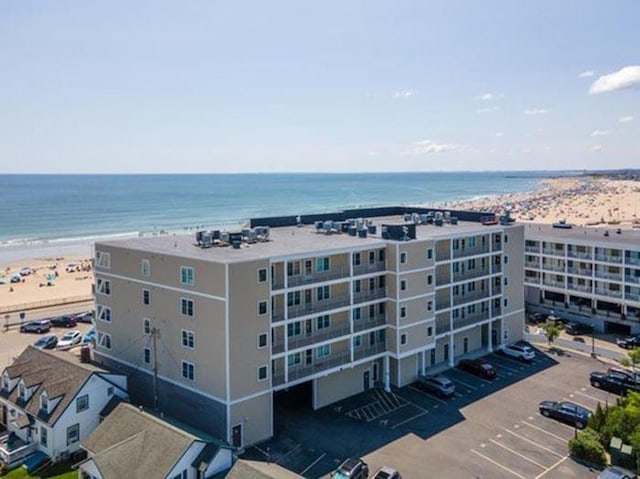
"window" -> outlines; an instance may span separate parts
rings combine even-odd
[[[268,379],[268,367],[265,365],[263,365],[258,367],[258,381],[263,381]]]
[[[370,251],[368,257],[368,261],[370,265],[376,264],[375,263],[376,259],[375,258],[375,253],[374,251]]]
[[[325,329],[330,327],[330,315],[324,315],[317,318],[317,328],[318,330]]]
[[[433,259],[433,250],[432,248],[428,248],[427,251],[427,259]]]
[[[109,296],[111,295],[111,290],[110,286],[111,286],[110,280],[103,279],[101,278],[97,278],[96,290],[98,294]]]
[[[107,322],[111,322],[111,308],[108,307],[103,305],[98,304],[97,307],[97,318],[102,321]]]
[[[433,309],[433,302],[432,300],[428,300],[427,303],[427,311],[432,311]]]
[[[385,341],[385,330],[383,329],[377,331],[377,341],[380,343],[384,343]]]
[[[504,243],[507,243],[508,241],[508,235],[505,234],[504,237]]]
[[[88,394],[84,394],[86,395],[79,396],[77,397],[76,402],[76,412],[78,413],[86,410],[89,409],[89,398]]]
[[[106,333],[98,332],[98,342],[97,340],[98,345],[106,349],[111,349],[111,335]]]
[[[460,289],[459,285],[454,285],[453,288],[452,292],[453,296],[458,296],[460,293]]]
[[[376,283],[375,278],[369,278],[369,284],[368,289],[370,290],[374,290],[376,286]]]
[[[353,339],[353,344],[354,348],[356,348],[361,347],[362,343],[362,337],[360,336],[355,336]]]
[[[108,396],[112,396],[114,393],[114,388],[115,387],[111,386],[107,389],[107,394]]]
[[[400,289],[401,291],[405,291],[407,287],[407,284],[406,280],[401,280],[400,283]]]
[[[182,346],[190,349],[194,349],[195,347],[195,333],[192,331],[186,330],[182,330],[181,332],[182,342]]]
[[[506,298],[504,298],[504,303],[503,301],[504,307],[506,307],[508,306],[508,299]]]
[[[297,291],[293,292],[289,292],[287,296],[287,302],[288,306],[290,306],[299,305],[301,301],[300,300],[300,291]]]
[[[150,319],[147,318],[143,318],[143,333],[147,335],[151,333],[151,323]]]
[[[79,441],[79,424],[76,423],[68,427],[67,428],[67,446],[69,446]]]
[[[268,305],[267,301],[260,301],[258,304],[258,315],[266,315],[268,311]]]
[[[21,380],[19,384],[18,393],[19,397],[23,400],[26,400],[27,398],[27,392],[26,387],[23,381]]]
[[[507,264],[508,262],[508,256],[505,255],[504,258],[504,264]]]
[[[48,431],[46,427],[42,426],[40,428],[40,443],[44,448],[48,447]]]
[[[258,348],[261,349],[267,347],[268,343],[268,334],[266,333],[262,333],[258,335]]]
[[[369,313],[368,315],[370,320],[373,320],[375,317],[375,306],[376,305],[372,304],[370,305],[369,306]]]
[[[427,283],[428,285],[432,285],[433,283],[433,275],[429,274],[428,276],[427,274]]]
[[[474,259],[469,259],[468,262],[468,270],[472,270],[475,269],[476,265],[476,260]]]
[[[141,275],[145,277],[149,277],[150,275],[150,261],[147,259],[142,259],[141,262]]]
[[[40,409],[48,413],[48,397],[46,393],[46,391],[45,391],[41,394],[40,399]]]
[[[361,309],[359,308],[355,308],[352,313],[353,319],[356,320],[360,320],[361,318]]]
[[[147,347],[146,346],[143,350],[143,362],[148,365],[151,364],[151,349]]]
[[[428,326],[427,329],[427,337],[431,337],[433,334],[433,328],[432,326]]]
[[[193,381],[195,378],[195,366],[194,364],[187,361],[182,361],[182,377],[189,380]]]
[[[329,344],[318,347],[316,350],[316,357],[317,359],[321,359],[327,357],[331,354],[331,348]]]
[[[326,300],[330,298],[330,288],[329,284],[324,286],[320,287],[317,288],[317,300],[319,301]]]
[[[385,260],[385,251],[384,249],[380,249],[378,252],[378,261],[380,262],[384,262]]]
[[[476,244],[476,239],[475,237],[472,237],[468,238],[468,247],[471,248],[475,248]]]
[[[475,291],[475,286],[476,286],[474,282],[471,282],[467,284],[467,288],[469,292],[471,292]]]
[[[183,284],[190,285],[194,285],[194,268],[185,266],[181,266],[180,269],[180,282]]]
[[[106,269],[110,269],[111,260],[110,255],[110,253],[100,251],[96,251],[96,266],[102,268]]]
[[[401,345],[406,345],[407,341],[407,337],[406,333],[402,333],[401,336],[400,341]]]
[[[361,255],[358,251],[357,253],[354,253],[352,259],[352,264],[355,266],[357,266],[361,264]]]
[[[453,240],[453,244],[452,246],[454,250],[455,250],[459,249],[460,245],[460,243],[459,239],[455,239]]]
[[[148,306],[150,305],[150,290],[146,289],[143,289],[142,292],[142,301],[143,305]]]
[[[301,364],[301,354],[299,353],[295,353],[288,355],[287,360],[287,362],[289,367],[294,366]]]
[[[287,263],[287,275],[290,276],[295,276],[300,275],[300,262],[298,261],[293,261],[295,262],[291,262]]]
[[[300,335],[301,333],[301,322],[294,322],[296,323],[291,323],[287,325],[287,334],[289,337],[294,336]]]
[[[188,472],[186,469],[184,470],[178,474],[174,475],[171,479],[188,479]]]
[[[379,276],[378,279],[378,287],[382,289],[383,288],[385,288],[386,280],[385,281],[385,276]]]
[[[194,315],[194,304],[193,300],[185,298],[181,298],[181,303],[180,307],[181,315],[186,316],[193,317]]]
[[[400,317],[402,318],[406,318],[407,313],[405,305],[400,308]]]
[[[508,286],[508,278],[506,277],[504,277],[504,286]]]
[[[406,252],[402,252],[401,254],[400,252],[400,263],[402,264],[406,264],[407,260],[407,254]]]
[[[320,258],[316,258],[316,271],[319,272],[329,271],[330,269],[330,258],[328,257],[318,257]]]
[[[361,292],[361,280],[355,280],[353,284],[354,292],[356,294]]]
[[[262,268],[258,269],[258,283],[263,283],[267,282],[268,279],[267,270],[266,268]]]
[[[379,304],[378,302],[378,312],[380,315],[384,315],[386,311],[386,305],[384,302],[380,302]]]

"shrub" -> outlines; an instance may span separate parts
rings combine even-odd
[[[594,430],[588,428],[578,433],[577,437],[570,440],[569,443],[569,449],[571,454],[576,458],[585,460],[598,465],[605,465],[607,461],[605,449],[600,442],[598,435]]]

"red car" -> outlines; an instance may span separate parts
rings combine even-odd
[[[484,360],[480,358],[476,359],[463,359],[459,362],[458,367],[462,370],[480,377],[487,379],[494,379],[496,376],[496,370],[491,364]]]

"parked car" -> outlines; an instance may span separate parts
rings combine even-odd
[[[27,276],[31,275],[34,271],[32,268],[28,267],[22,267],[19,272],[19,275],[22,276]]]
[[[77,326],[77,321],[73,316],[69,315],[65,315],[59,317],[51,318],[50,321],[53,327],[62,327],[71,328]]]
[[[396,470],[386,466],[379,468],[373,476],[372,479],[402,479],[401,474]]]
[[[34,343],[34,347],[41,349],[54,349],[56,346],[58,341],[58,337],[52,334],[48,334],[41,337]]]
[[[76,345],[80,344],[82,340],[82,334],[79,330],[74,330],[66,333],[60,338],[57,345],[57,349],[62,350],[69,349]]]
[[[425,391],[443,398],[448,398],[453,396],[455,392],[455,385],[451,380],[443,375],[436,375],[434,376],[426,376],[420,377],[416,383],[417,387]]]
[[[93,321],[94,315],[94,311],[87,311],[75,315],[74,318],[77,322],[90,323],[94,322]]]
[[[564,327],[566,323],[568,323],[569,322],[565,319],[551,314],[547,316],[546,321],[547,322],[555,324],[555,325],[560,327]]]
[[[535,353],[533,349],[529,346],[516,343],[515,344],[505,345],[501,347],[498,351],[505,355],[516,358],[523,361],[532,361],[535,357]]]
[[[533,324],[537,324],[544,323],[546,320],[546,315],[545,315],[541,313],[533,313],[528,316],[528,319],[529,323]]]
[[[629,378],[630,381],[634,381],[639,384],[640,384],[640,372],[635,372],[619,367],[613,366],[608,368],[607,372],[610,373],[615,373],[625,375]]]
[[[494,379],[496,376],[496,371],[494,367],[489,363],[481,358],[476,359],[463,359],[458,363],[458,367],[462,370],[481,377],[487,379]]]
[[[88,344],[93,342],[96,337],[97,332],[95,327],[93,327],[84,335],[83,339],[83,343]]]
[[[617,466],[610,466],[605,469],[598,474],[597,479],[638,479],[638,476],[633,472],[627,469],[622,468]]]
[[[626,394],[628,390],[636,391],[640,391],[640,384],[634,381],[633,377],[623,373],[615,372],[592,372],[590,375],[590,384],[594,387],[620,395]]]
[[[19,283],[22,281],[22,277],[18,274],[13,274],[10,278],[10,283]]]
[[[631,337],[617,338],[616,340],[616,344],[620,347],[627,349],[632,349],[640,346],[640,336],[629,336]]]
[[[567,334],[572,335],[593,334],[593,326],[587,324],[570,322],[565,326],[565,330]]]
[[[50,320],[39,320],[37,321],[33,321],[25,323],[20,326],[20,332],[34,332],[40,334],[49,331],[52,326]]]
[[[539,403],[539,411],[543,416],[552,418],[561,422],[569,424],[579,429],[583,429],[586,425],[592,413],[592,412],[574,403],[566,401],[555,401],[547,400]]]
[[[367,479],[369,475],[369,469],[367,464],[362,459],[356,458],[348,458],[342,463],[338,469],[331,473],[331,477],[335,479]]]

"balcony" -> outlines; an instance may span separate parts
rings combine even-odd
[[[587,252],[577,251],[570,249],[568,249],[567,254],[567,256],[571,258],[586,259],[591,259],[591,252]]]
[[[640,276],[637,276],[625,275],[625,281],[628,283],[640,284]]]
[[[603,288],[596,288],[595,293],[596,294],[598,295],[612,297],[617,298],[621,298],[622,296],[622,291],[620,290],[615,290]]]
[[[350,269],[346,266],[342,266],[338,267],[334,267],[328,271],[316,272],[311,272],[308,274],[301,274],[288,276],[287,285],[289,288],[339,279],[350,277]],[[284,289],[285,285],[283,280],[273,280],[272,285],[272,290]]]
[[[386,319],[384,314],[382,314],[372,317],[374,318],[355,320],[353,322],[353,328],[354,332],[359,332],[378,327],[386,324]]]
[[[304,333],[297,335],[288,336],[288,349],[289,351],[321,342],[333,339],[350,334],[351,330],[349,323],[344,324],[344,321],[338,325],[323,329],[314,331],[308,334]],[[285,351],[284,339],[280,339],[272,342],[272,350],[273,354],[281,353]]]
[[[363,291],[358,293],[354,293],[353,300],[354,304],[358,304],[366,302],[378,300],[386,298],[386,288],[377,288],[373,290]]]
[[[544,247],[543,249],[543,253],[547,255],[560,256],[565,256],[564,248],[560,248]]]
[[[525,261],[525,267],[528,268],[535,269],[539,269],[540,267],[540,262],[537,260],[533,261]]]
[[[354,348],[354,360],[358,360],[362,359],[382,353],[386,351],[386,342],[378,342],[371,346],[362,347]]]
[[[484,247],[480,246],[481,247],[453,249],[453,258],[455,259],[459,258],[472,256],[489,253],[490,251],[489,247],[487,246]]]
[[[288,309],[288,318],[291,319],[308,315],[319,314],[338,308],[348,306],[350,305],[350,299],[349,295],[343,294],[344,295],[335,296],[329,299],[304,304],[289,306]],[[272,322],[284,320],[284,311],[274,310],[272,313]]]
[[[592,270],[584,268],[580,268],[574,267],[569,266],[567,269],[567,272],[574,275],[586,276],[591,277],[592,275]]]
[[[535,253],[539,254],[540,252],[540,248],[538,245],[534,246],[530,245],[528,245],[525,247],[525,251],[531,253]]]
[[[567,285],[567,289],[577,291],[590,293],[592,290],[592,286],[590,285],[586,285],[575,283],[568,282]]]
[[[603,278],[612,280],[617,281],[622,281],[622,272],[615,273],[607,271],[605,271],[597,270],[596,268],[595,275],[598,278]]]
[[[625,299],[634,301],[639,302],[640,300],[640,293],[630,292],[625,292]]]
[[[450,323],[450,319],[447,313],[446,317],[442,317],[436,318],[436,335],[438,335],[449,332],[451,330]]]
[[[488,295],[487,292],[481,290],[471,293],[461,294],[453,296],[453,305],[456,306],[467,303],[487,298]],[[494,291],[495,293],[495,288]]]
[[[625,264],[630,265],[640,265],[640,257],[638,257],[626,256],[625,263]]]
[[[595,258],[596,261],[612,263],[621,264],[622,262],[622,256],[617,255],[613,255],[601,253],[596,253]]]
[[[544,270],[560,272],[564,272],[565,267],[563,265],[544,262],[542,264],[542,269]]]
[[[26,457],[38,450],[38,443],[33,441],[28,443],[19,438],[14,433],[11,433],[0,436],[0,462],[3,462],[9,465],[10,469],[22,463]]]
[[[349,351],[333,354],[326,358],[319,359],[315,359],[312,365],[297,365],[289,366],[288,377],[289,382],[304,378],[338,366],[349,364],[351,360],[351,355]],[[285,378],[284,371],[273,372],[272,383],[273,386],[277,386],[285,383]]]
[[[376,262],[357,265],[353,265],[353,274],[354,276],[387,271],[386,270],[386,266],[384,261],[376,261]]]
[[[547,286],[550,286],[560,288],[564,288],[565,286],[565,282],[563,281],[559,281],[551,279],[547,278],[543,279],[543,284]]]
[[[479,277],[486,276],[490,274],[490,269],[486,267],[484,268],[478,268],[461,272],[453,272],[453,282],[458,282],[468,280]]]
[[[467,315],[463,318],[454,319],[453,324],[454,330],[467,326],[473,325],[482,321],[489,319],[489,311],[481,311],[471,315]]]

